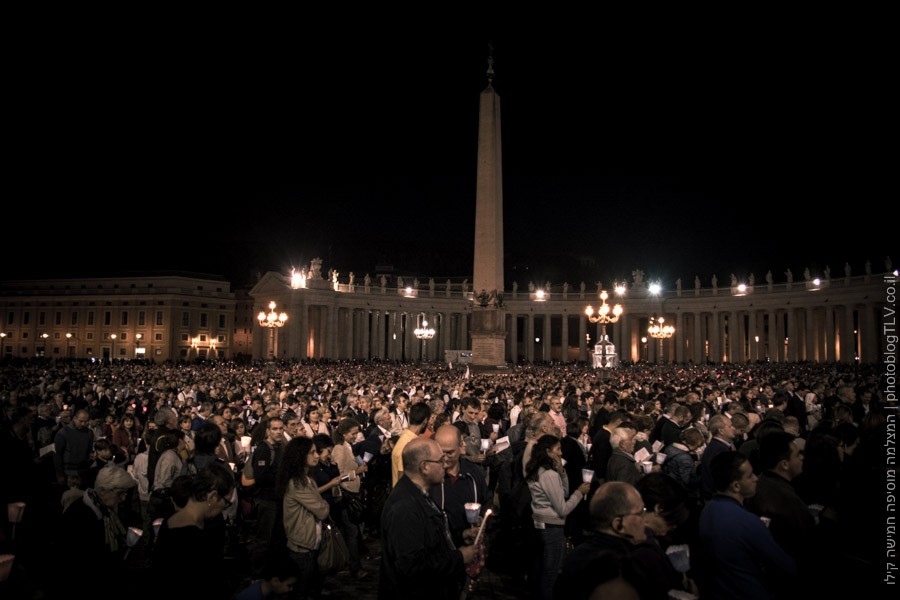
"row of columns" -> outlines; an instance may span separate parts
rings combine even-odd
[[[647,335],[648,314],[624,314],[617,323],[606,325],[607,333],[623,361],[694,362],[797,361],[830,362],[877,361],[880,338],[877,328],[879,304],[864,304],[747,310],[680,312],[664,315],[676,328],[675,336],[660,343]],[[413,360],[443,360],[445,350],[469,350],[470,312],[424,312],[318,305],[294,306],[286,331],[280,331],[279,354],[283,356],[315,358]],[[589,323],[583,314],[521,313],[510,312],[506,314],[507,331],[506,352],[508,361],[588,360],[601,336],[602,325]],[[424,344],[413,334],[424,318],[436,330],[435,337]]]

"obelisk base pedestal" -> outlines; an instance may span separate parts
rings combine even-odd
[[[474,310],[473,315],[473,324],[471,333],[472,345],[472,364],[481,367],[498,367],[506,365],[505,352],[506,331],[505,326],[505,311],[496,309],[487,309],[485,310]]]

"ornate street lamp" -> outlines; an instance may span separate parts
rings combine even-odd
[[[653,338],[658,340],[658,353],[657,362],[662,362],[663,346],[663,340],[673,337],[675,331],[675,327],[671,325],[666,325],[664,317],[661,316],[657,318],[651,317],[649,326],[648,327],[648,334]]]
[[[604,368],[615,366],[613,358],[615,357],[614,347],[607,337],[606,330],[606,325],[610,323],[616,323],[624,312],[622,306],[618,304],[611,308],[606,302],[609,295],[604,289],[599,295],[601,303],[596,315],[592,306],[588,305],[585,309],[585,314],[590,323],[594,324],[601,323],[601,329],[600,339],[598,342],[601,348],[599,363],[594,365]],[[607,359],[607,349],[608,345],[613,351],[609,359]]]
[[[0,360],[1,360],[5,357],[4,348],[5,338],[9,335],[5,332],[0,332]]]
[[[112,362],[115,358],[115,344],[117,337],[118,336],[114,333],[110,335],[110,339],[112,340],[112,352],[110,360]]]
[[[434,328],[429,327],[427,320],[423,318],[422,322],[420,327],[415,328],[414,333],[416,338],[423,341],[422,354],[422,359],[427,361],[427,341],[433,338],[436,332]]]
[[[47,341],[49,337],[49,333],[43,333],[39,336],[42,338],[43,343],[42,356],[46,357],[48,355],[47,350]]]
[[[269,328],[269,360],[274,360],[275,356],[275,333],[276,329],[283,327],[288,319],[288,315],[285,312],[275,313],[276,303],[272,300],[268,306],[270,310],[269,313],[262,311],[256,316],[261,327]]]
[[[71,340],[73,338],[73,334],[69,332],[69,333],[64,334],[67,340],[67,346],[66,344],[67,352],[67,358],[71,358],[72,354],[70,346]]]

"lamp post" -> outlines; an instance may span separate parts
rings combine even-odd
[[[427,341],[433,338],[435,334],[435,329],[428,326],[427,320],[424,317],[420,327],[415,328],[414,333],[416,338],[423,341],[422,352],[422,360],[427,360],[426,350],[427,352]]]
[[[664,317],[661,316],[657,318],[651,317],[649,326],[648,327],[648,334],[653,338],[658,340],[658,353],[657,362],[662,363],[663,345],[663,340],[671,338],[675,332],[675,327],[671,325],[666,325]]]
[[[143,334],[141,333],[135,333],[135,354],[136,358],[143,355],[143,352],[140,345]]]
[[[114,333],[110,335],[110,339],[112,340],[112,350],[110,362],[112,362],[115,358],[115,343],[117,338],[117,334]]]
[[[4,346],[5,342],[5,338],[9,335],[5,332],[0,332],[0,361],[2,361],[5,356]]]
[[[74,334],[70,333],[66,333],[65,336],[67,340],[66,347],[67,349],[66,358],[71,358],[72,354],[70,346],[71,340]]]
[[[288,319],[288,315],[285,312],[275,313],[276,303],[272,300],[268,306],[270,310],[269,314],[261,310],[257,317],[260,327],[269,328],[269,355],[268,359],[272,362],[275,358],[275,354],[276,350],[275,346],[276,340],[275,333],[276,329],[283,327]]]
[[[617,322],[624,311],[621,305],[617,304],[612,308],[605,302],[609,296],[607,292],[604,290],[599,293],[601,304],[595,316],[593,306],[589,305],[585,308],[585,315],[591,324],[601,323],[601,331],[599,343],[601,347],[600,367],[605,368],[613,366],[607,359],[607,346],[612,345],[609,340],[606,333],[606,325]]]
[[[211,339],[210,342],[210,359],[213,360],[216,358],[216,348],[217,340],[215,339]]]
[[[651,316],[648,328],[648,334],[653,338],[658,340],[658,350],[657,363],[663,363],[663,340],[671,338],[675,333],[675,326],[665,324],[665,319],[662,315],[664,310],[665,299],[662,299],[660,306],[660,316]],[[650,285],[649,290],[651,294],[661,298],[662,286],[659,281]]]
[[[42,338],[43,344],[43,348],[41,352],[41,356],[46,357],[47,355],[47,341],[49,337],[49,333],[43,333],[39,336]]]

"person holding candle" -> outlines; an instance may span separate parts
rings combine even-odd
[[[534,581],[536,597],[545,600],[552,598],[554,584],[565,557],[565,540],[564,528],[566,516],[575,509],[590,489],[590,483],[582,483],[570,496],[568,477],[562,463],[562,451],[559,438],[551,435],[543,435],[536,443],[525,469],[525,475],[532,498],[531,505],[538,550],[533,559],[530,581]]]
[[[60,567],[63,571],[59,580],[64,585],[81,580],[89,572],[103,572],[107,582],[111,585],[124,582],[125,572],[126,528],[119,517],[118,506],[128,498],[130,490],[138,484],[125,470],[118,466],[108,466],[97,473],[93,487],[86,489],[79,499],[71,503],[62,516],[59,532]]]

